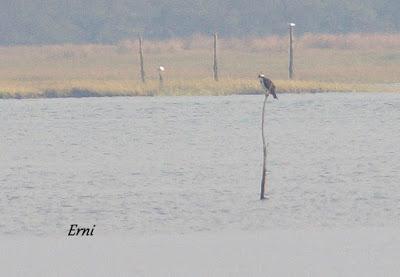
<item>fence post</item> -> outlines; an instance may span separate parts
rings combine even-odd
[[[213,38],[214,36],[213,51],[213,76],[215,81],[218,81],[218,65],[217,48],[217,33],[214,33]]]
[[[293,28],[295,27],[295,23],[289,23],[289,44],[290,42],[289,51],[289,79],[293,79],[294,71],[293,58],[294,60],[293,51]]]
[[[165,70],[165,69],[163,66],[159,66],[159,70],[158,68],[159,74],[159,91],[160,93],[163,89],[164,85],[164,80],[163,75],[162,75]]]
[[[139,40],[139,49],[140,63],[140,67],[141,79],[144,84],[146,80],[145,79],[144,62],[143,51],[142,38],[140,35]]]

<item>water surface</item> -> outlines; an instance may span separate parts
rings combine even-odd
[[[134,234],[155,233],[187,233],[199,231],[236,230],[255,230],[273,228],[334,227],[353,226],[398,226],[400,217],[400,94],[323,94],[281,95],[279,101],[268,100],[267,125],[270,200],[259,201],[262,154],[260,125],[263,96],[193,97],[156,97],[8,100],[0,100],[0,234],[57,234],[64,236],[69,224],[97,225],[98,231],[104,233],[117,232]]]

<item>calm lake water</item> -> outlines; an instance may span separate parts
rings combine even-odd
[[[258,201],[262,165],[261,114],[263,96],[189,97],[46,99],[28,100],[0,100],[0,234],[29,234],[65,236],[69,225],[73,223],[89,226],[96,224],[97,233],[125,232],[131,234],[160,233],[187,233],[201,231],[234,230],[255,230],[271,228],[332,227],[357,226],[400,226],[400,94],[336,94],[323,94],[281,95],[279,101],[269,100],[267,118],[269,185],[269,201]]]

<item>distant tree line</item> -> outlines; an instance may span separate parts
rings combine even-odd
[[[383,32],[400,32],[400,0],[246,0],[168,0],[13,0],[0,0],[0,45],[66,43],[112,43],[141,34],[149,38],[185,37],[195,34],[210,34],[215,30],[223,37],[264,36],[271,34],[282,34],[287,32],[286,22],[297,22],[296,33],[312,32],[316,33]]]

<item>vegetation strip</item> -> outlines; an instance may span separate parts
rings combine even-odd
[[[203,95],[207,96],[230,95],[240,95],[263,94],[257,80],[245,79],[238,79],[226,80],[215,82],[211,79],[194,81],[171,81],[166,83],[162,91],[160,91],[157,81],[149,81],[144,84],[126,81],[129,85],[124,87],[118,86],[118,82],[106,82],[103,88],[95,85],[91,86],[50,88],[42,90],[32,90],[25,88],[19,91],[10,91],[4,90],[0,91],[0,99],[13,98],[17,99],[28,98],[39,98],[86,97],[137,96],[199,96]],[[277,80],[278,93],[310,93],[333,92],[400,92],[400,87],[384,85],[354,84],[334,83],[307,81],[293,81]]]

